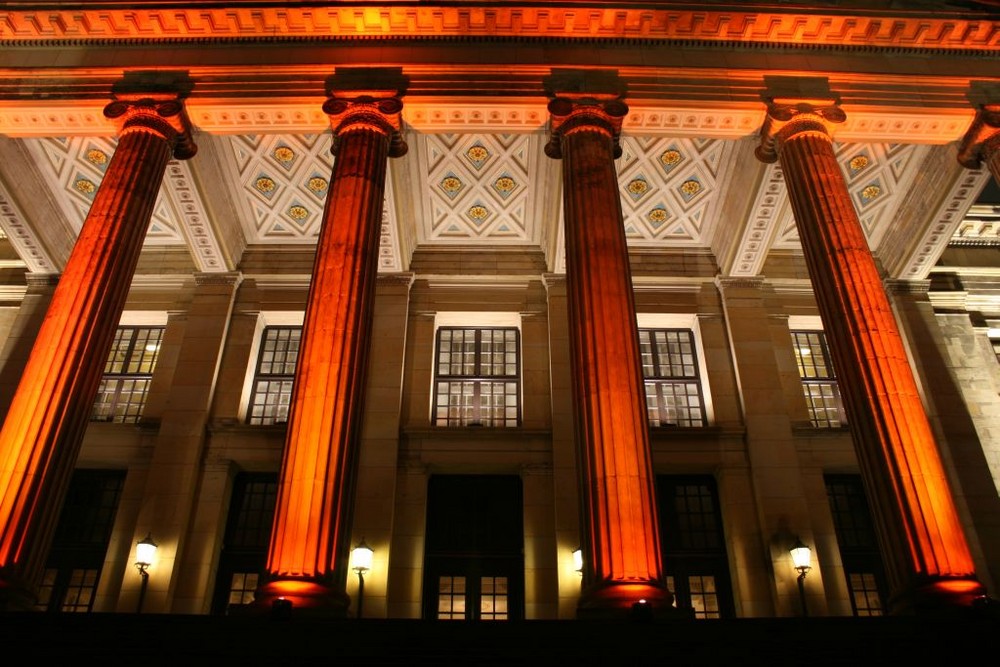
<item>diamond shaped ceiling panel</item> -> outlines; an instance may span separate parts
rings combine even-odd
[[[712,205],[718,182],[720,156],[725,145],[722,140],[627,136],[622,138],[622,156],[617,163],[625,228],[630,246],[654,246],[665,240],[672,245],[703,245],[703,225],[707,209]]]
[[[481,240],[524,243],[531,240],[530,199],[532,192],[533,165],[538,149],[538,138],[533,135],[515,135],[442,134],[421,136],[426,163],[420,167],[426,181],[429,194],[419,204],[423,206],[427,223],[421,234],[423,242],[447,241],[466,242]]]
[[[57,201],[71,227],[79,234],[117,145],[115,139],[98,137],[61,138],[25,139],[24,144],[35,157],[38,165],[55,191]],[[180,231],[178,214],[161,191],[157,199],[145,240],[146,245],[180,245],[185,243]]]
[[[835,152],[854,205],[871,248],[877,248],[918,171],[915,167],[925,158],[929,147],[923,145],[881,144],[835,144]],[[774,247],[795,249],[800,246],[794,219],[789,212]]]

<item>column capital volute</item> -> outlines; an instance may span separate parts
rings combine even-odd
[[[965,134],[959,147],[958,160],[962,166],[971,169],[976,169],[980,167],[983,159],[988,157],[990,153],[1000,150],[1000,104],[985,104],[978,108],[976,116]]]
[[[389,157],[400,157],[406,154],[408,147],[402,136],[402,111],[403,103],[398,91],[355,91],[334,93],[323,105],[323,111],[329,116],[334,138],[332,152],[336,154],[341,136],[349,132],[363,130],[373,130],[389,137]]]
[[[763,162],[772,163],[777,161],[781,144],[796,135],[806,132],[818,132],[832,137],[834,125],[842,123],[846,120],[846,115],[835,99],[794,99],[772,98],[768,100],[766,117],[760,132],[761,142],[755,152],[756,157]]]
[[[548,103],[550,140],[545,147],[546,156],[556,159],[562,159],[562,138],[580,130],[603,132],[607,134],[613,142],[613,154],[616,159],[621,156],[620,137],[623,119],[630,111],[620,95],[579,95],[559,94]]]
[[[120,94],[104,108],[104,116],[116,124],[119,137],[134,131],[152,131],[161,135],[172,147],[173,158],[184,160],[193,157],[197,151],[197,147],[193,140],[191,123],[181,99],[175,95]]]

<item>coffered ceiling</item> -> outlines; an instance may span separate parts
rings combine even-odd
[[[405,134],[410,150],[402,159],[391,159],[379,252],[380,272],[406,271],[414,249],[457,248],[470,252],[496,246],[537,247],[546,253],[550,271],[563,271],[561,240],[561,164],[544,156],[546,136],[544,107],[434,108],[422,105],[410,112]],[[630,247],[645,250],[695,248],[714,252],[723,274],[757,275],[770,249],[797,250],[798,240],[780,168],[751,159],[757,125],[746,121],[751,114],[643,108],[630,115],[622,139],[622,157],[616,162],[625,234]],[[199,155],[187,162],[170,162],[146,237],[146,247],[187,247],[198,271],[223,271],[238,268],[240,252],[250,247],[313,245],[317,239],[333,163],[329,131],[319,126],[323,114],[299,119],[308,131],[274,131],[261,121],[265,115],[246,113],[235,127],[219,132],[219,119],[198,131]],[[953,234],[970,232],[959,224],[989,175],[982,171],[969,171],[939,159],[931,167],[948,171],[934,205],[918,218],[900,216],[919,176],[937,152],[952,150],[972,117],[955,119],[944,130],[913,135],[917,142],[900,141],[900,129],[870,129],[881,120],[869,116],[866,129],[849,128],[845,135],[883,137],[889,141],[837,141],[836,154],[871,247],[878,252],[895,227],[907,226],[906,235],[924,243],[896,244],[907,257],[889,263],[920,278]],[[14,153],[34,166],[0,163],[0,194],[5,202],[0,225],[31,271],[56,271],[67,253],[55,251],[35,200],[46,197],[65,222],[65,245],[78,233],[115,148],[115,139],[107,133],[0,138],[20,146]],[[236,214],[218,217],[221,203]],[[240,239],[235,250],[222,248],[232,238]]]

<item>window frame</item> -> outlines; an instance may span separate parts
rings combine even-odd
[[[887,614],[888,585],[871,511],[861,476],[857,474],[842,474],[826,473],[823,479],[840,555],[853,615],[860,617],[881,616]],[[860,606],[859,600],[871,603],[871,593],[878,597],[879,609],[873,609],[870,605]],[[843,491],[839,493],[834,492],[834,486],[839,486]]]
[[[523,367],[520,326],[474,325],[439,325],[434,332],[434,348],[431,400],[431,424],[436,427],[451,428],[474,427],[497,428],[516,428],[522,425],[523,405],[522,388]],[[514,359],[514,374],[483,372],[484,353],[483,332],[513,333]],[[449,355],[449,371],[456,365],[468,365],[454,360],[455,351],[442,352],[442,337],[444,332],[474,332],[472,356],[474,361],[472,373],[441,373],[443,353]],[[506,398],[502,406],[483,405],[483,387],[504,385],[501,395]],[[440,404],[442,397],[450,398],[456,395],[463,399],[468,395],[472,401],[468,407],[464,402],[454,406],[450,401],[445,405]],[[507,396],[515,396],[514,417],[505,415],[509,407],[506,403]],[[499,418],[491,417],[491,408],[503,412]],[[468,383],[472,389],[472,394],[465,394],[465,387]],[[506,385],[514,384],[513,393],[509,393]],[[499,353],[506,355],[509,351],[504,347]],[[506,367],[509,362],[501,361],[499,365]],[[447,391],[442,392],[442,385],[447,385]],[[466,409],[471,409],[471,416],[466,415]],[[453,389],[457,386],[460,391],[456,394]],[[489,396],[498,396],[492,390]],[[485,419],[483,414],[484,408],[487,413]],[[463,340],[460,345],[468,344]]]
[[[132,424],[139,423],[143,414],[165,334],[165,325],[118,325],[113,341],[107,353],[105,363],[97,393],[92,404],[90,422]],[[128,382],[144,382],[140,401],[132,400],[137,393],[135,388],[125,389]],[[127,371],[132,364],[137,364],[141,367],[148,365],[148,371]],[[117,354],[123,349],[119,342],[129,333],[122,358],[118,359]],[[148,350],[151,338],[155,338],[155,350]],[[122,370],[116,373],[113,368],[120,363]],[[143,337],[140,332],[150,332]],[[105,396],[110,398],[106,401],[101,401]],[[148,354],[152,359],[144,359]]]
[[[825,331],[819,328],[789,327],[790,339],[804,398],[812,427],[818,429],[838,429],[846,427],[848,423],[845,408]],[[815,350],[819,350],[822,358],[822,367],[828,370],[827,374],[808,376],[808,370],[804,361],[806,357],[815,358]],[[830,388],[833,406],[823,406],[818,402],[826,396],[816,393],[810,388],[817,388],[821,391],[826,388]],[[816,337],[817,345],[808,340],[810,355],[803,354],[803,344],[799,338],[804,336]],[[829,417],[832,412],[837,413],[835,418]],[[821,410],[826,416],[819,416]],[[811,368],[819,368],[814,363]]]
[[[703,428],[709,424],[709,407],[706,400],[703,373],[696,333],[691,327],[639,326],[638,331],[638,340],[643,377],[647,423],[651,429],[694,428]],[[691,364],[681,364],[692,368],[693,374],[647,374],[647,367],[651,365],[655,371],[661,368],[660,360],[664,354],[660,349],[655,338],[657,334],[685,334],[688,339],[686,343],[690,345]],[[678,387],[686,385],[694,385],[699,405],[695,408],[689,405],[669,407],[665,403],[666,397],[662,391],[664,387]],[[682,423],[694,421],[689,418],[685,419],[677,419],[673,422],[666,422],[672,408],[676,412],[683,410],[691,411],[698,410],[700,423]],[[646,363],[644,334],[649,336],[649,357],[651,364]],[[651,415],[653,409],[650,404],[652,397],[656,397],[656,420]],[[669,349],[665,352],[669,356],[673,354]],[[671,396],[676,398],[677,394],[671,391]],[[663,344],[670,345],[669,339]]]
[[[246,414],[246,423],[253,426],[263,426],[282,425],[287,423],[294,389],[294,383],[298,360],[302,345],[302,325],[290,324],[270,324],[264,326],[261,332],[254,369],[250,382],[250,390]],[[286,346],[283,352],[286,356],[280,363],[286,366],[291,363],[291,373],[262,373],[261,369],[265,363],[269,334],[291,333],[297,332],[295,358],[290,362],[288,358],[292,336],[285,340]],[[269,392],[262,394],[259,390],[261,382],[270,383],[287,384],[287,391],[281,390],[273,394]],[[273,395],[278,397],[275,403],[270,404],[265,401],[258,406],[257,400],[260,395],[267,397]],[[259,415],[255,414],[255,408],[261,408]],[[281,340],[275,339],[276,344]],[[283,415],[284,419],[279,418]]]

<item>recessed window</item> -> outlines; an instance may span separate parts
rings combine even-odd
[[[163,327],[136,327],[126,326],[117,328],[91,415],[91,421],[123,423],[137,423],[141,416],[157,359],[163,334]]]
[[[817,428],[837,428],[846,424],[846,418],[825,335],[823,331],[791,331],[793,348],[812,425]]]
[[[475,328],[441,327],[437,331],[433,417],[433,425],[440,426],[516,427],[520,421],[520,387],[519,332],[517,328]]]
[[[710,476],[658,476],[656,481],[664,566],[668,587],[674,593],[676,607],[693,610],[695,618],[702,619],[730,617],[734,615],[726,549],[719,502],[714,478]]]
[[[693,333],[690,329],[639,329],[640,350],[645,389],[649,425],[653,427],[700,427],[706,425],[706,414],[699,374],[699,367]]]
[[[125,478],[125,472],[118,470],[76,470],[73,475],[61,512],[40,585],[37,591],[35,609],[41,611],[88,612],[92,609],[100,576],[104,563]]]
[[[861,477],[857,475],[825,475],[825,482],[842,561],[851,598],[852,608],[855,616],[881,616],[884,612],[885,577],[874,528]]]
[[[291,399],[296,365],[301,342],[301,326],[273,326],[264,328],[255,374],[248,415],[248,423],[254,425],[268,425],[287,422]]]
[[[214,613],[223,614],[235,607],[250,604],[260,581],[260,574],[264,569],[276,504],[278,483],[277,475],[272,473],[240,473],[235,480],[219,565],[213,608]]]

